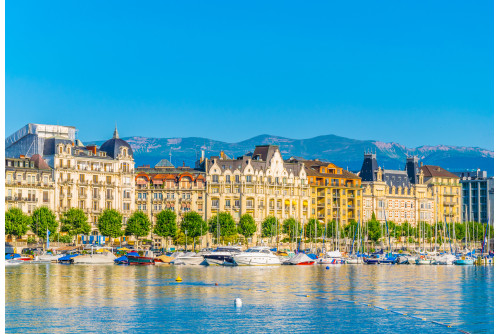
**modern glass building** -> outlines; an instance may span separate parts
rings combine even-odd
[[[494,218],[494,177],[487,177],[487,172],[478,169],[474,171],[456,172],[455,174],[460,177],[460,182],[462,185],[462,221],[474,221],[484,223],[490,218],[490,223],[492,223]]]

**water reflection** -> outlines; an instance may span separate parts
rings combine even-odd
[[[86,265],[24,264],[15,268],[6,267],[6,332],[109,332],[132,331],[151,332],[174,331],[231,331],[235,328],[243,328],[247,331],[296,331],[300,332],[351,331],[377,333],[416,331],[421,332],[455,332],[459,329],[474,332],[493,331],[493,267],[417,266],[377,266],[355,265],[331,266],[329,270],[322,266],[240,267],[207,267],[167,266],[133,267],[108,265]],[[425,321],[420,321],[391,312],[398,311],[454,325],[451,329]],[[243,299],[243,307],[235,310],[233,302],[236,297]],[[364,303],[387,308],[388,311],[363,305]],[[174,282],[177,276],[182,277],[183,283]]]

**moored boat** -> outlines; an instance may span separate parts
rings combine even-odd
[[[131,252],[126,255],[127,256],[128,264],[131,265],[155,265],[154,257],[149,255],[149,252],[145,252],[144,256],[140,256],[137,252]]]
[[[241,253],[241,247],[237,246],[226,246],[224,247],[219,247],[214,251],[204,254],[203,256],[208,265],[234,265],[236,264],[233,257],[235,255]]]
[[[250,266],[261,266],[280,265],[281,263],[278,256],[275,255],[271,252],[269,247],[263,247],[259,246],[250,248],[244,252],[242,252],[233,256],[234,261],[239,265]]]
[[[468,256],[463,256],[455,260],[454,264],[457,265],[473,265],[474,263],[474,259],[472,257]]]
[[[282,264],[287,265],[314,265],[316,262],[304,253],[298,253],[291,258],[283,262],[282,263]]]

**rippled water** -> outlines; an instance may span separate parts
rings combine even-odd
[[[351,265],[333,266],[328,270],[323,266],[229,267],[151,266],[144,267],[105,265],[24,264],[16,267],[6,267],[6,332],[54,333],[83,332],[147,332],[154,333],[179,331],[194,332],[301,332],[415,333],[456,333],[460,330],[477,333],[493,332],[493,267],[457,266],[381,266]],[[234,299],[238,297],[243,300],[243,308],[235,308]],[[180,283],[174,282],[177,275],[184,280]],[[432,321],[452,325],[451,329]]]

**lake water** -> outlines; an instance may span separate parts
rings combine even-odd
[[[348,333],[457,333],[461,331],[476,333],[493,332],[493,311],[494,267],[456,266],[379,266],[357,265],[330,266],[329,271],[323,266],[234,267],[149,266],[24,264],[6,268],[6,333],[135,332],[159,333],[164,332],[275,332],[316,333],[325,332]],[[234,298],[241,298],[244,304],[240,309],[234,306]],[[177,275],[184,280],[180,283],[174,282]]]

